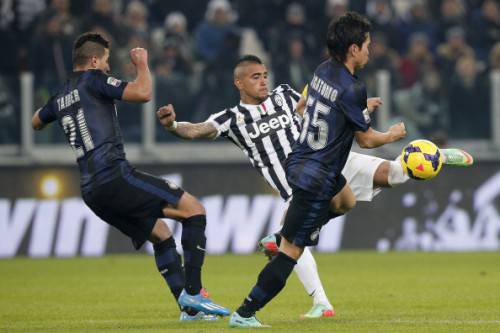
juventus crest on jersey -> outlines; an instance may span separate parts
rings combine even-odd
[[[258,105],[251,105],[240,103],[235,106],[209,116],[208,121],[212,122],[218,131],[218,136],[222,136],[230,140],[240,148],[248,157],[253,165],[265,178],[270,185],[277,190],[284,199],[288,199],[291,195],[291,189],[287,182],[283,164],[286,158],[292,149],[292,145],[300,134],[300,120],[294,111],[301,96],[287,84],[281,84],[269,94],[268,98]]]

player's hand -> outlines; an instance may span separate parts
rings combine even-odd
[[[382,99],[379,97],[374,97],[372,98],[368,98],[367,101],[367,109],[369,113],[371,113],[376,110],[377,107],[383,104]]]
[[[392,141],[396,141],[401,139],[405,137],[407,133],[406,130],[405,126],[403,122],[402,122],[395,124],[390,127],[389,130],[390,136],[391,134]]]
[[[176,118],[176,116],[173,105],[169,104],[166,106],[164,106],[160,108],[157,112],[157,117],[162,125],[163,126],[168,128],[173,126],[172,125]]]
[[[135,48],[130,51],[130,55],[132,63],[136,66],[142,66],[147,65],[148,61],[148,53],[146,49],[137,47],[139,48]]]

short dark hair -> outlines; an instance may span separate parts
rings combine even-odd
[[[86,65],[91,58],[95,56],[101,58],[105,53],[105,49],[109,49],[109,41],[105,39],[101,34],[88,32],[81,35],[77,38],[74,44],[73,49],[72,56],[73,66],[82,66]]]
[[[371,22],[363,16],[355,12],[348,12],[343,15],[331,21],[328,27],[327,38],[327,45],[330,56],[342,62],[346,60],[348,50],[351,45],[354,44],[361,47],[366,39],[366,34],[370,32],[371,28]]]
[[[236,67],[243,63],[248,62],[252,63],[263,64],[262,60],[258,57],[254,55],[245,55],[238,59],[238,60],[235,66]]]

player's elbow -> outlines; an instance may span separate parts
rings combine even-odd
[[[367,149],[373,148],[373,144],[371,140],[369,138],[365,137],[356,137],[356,141],[360,148]]]
[[[145,103],[151,101],[152,97],[152,93],[151,89],[146,89],[144,90],[139,92],[138,96],[138,100],[141,102]]]
[[[44,124],[38,119],[39,118],[33,117],[31,122],[32,126],[33,129],[37,131],[42,130],[44,128]]]

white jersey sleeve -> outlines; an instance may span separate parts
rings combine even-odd
[[[232,118],[230,114],[230,109],[227,109],[213,114],[208,117],[208,119],[204,122],[208,122],[213,124],[217,131],[217,135],[214,139],[220,136],[227,137],[229,134]]]

